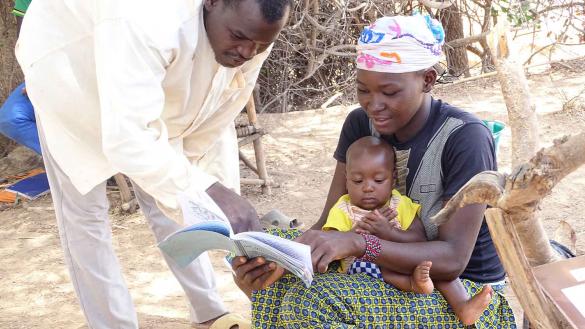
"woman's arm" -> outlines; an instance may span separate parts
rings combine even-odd
[[[414,243],[399,243],[382,241],[382,250],[376,263],[383,267],[402,273],[411,273],[415,266],[424,261],[429,260],[433,262],[431,273],[432,279],[447,280],[452,280],[456,278],[465,270],[473,250],[483,219],[483,214],[485,210],[485,205],[478,205],[465,206],[457,211],[449,222],[439,227],[439,235],[437,240]]]
[[[483,213],[486,205],[470,205],[458,210],[450,221],[439,228],[439,235],[437,240],[432,241],[405,243],[400,243],[388,241],[381,241],[382,250],[376,262],[379,266],[398,272],[408,274],[422,261],[433,261],[433,266],[430,274],[433,279],[446,280],[452,280],[456,278],[464,271],[474,247],[483,218]],[[353,232],[324,232],[313,230],[304,233],[297,241],[311,246],[314,270],[324,273],[331,262],[351,256],[360,257],[365,254],[365,242],[362,236]]]
[[[337,160],[337,163],[324,208],[321,215],[319,219],[311,228],[313,230],[321,230],[327,219],[330,209],[341,196],[347,193],[346,183],[345,164]]]

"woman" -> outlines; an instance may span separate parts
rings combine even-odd
[[[345,121],[335,155],[337,164],[323,214],[316,225],[296,240],[311,245],[314,268],[318,273],[311,287],[307,288],[294,277],[287,275],[281,278],[283,271],[272,263],[267,263],[261,258],[247,261],[240,257],[233,262],[237,284],[250,296],[253,303],[252,321],[256,327],[306,327],[327,328],[350,327],[417,328],[421,327],[448,328],[463,327],[440,294],[420,295],[404,292],[366,275],[346,275],[327,270],[332,262],[347,257],[367,257],[380,266],[400,273],[409,273],[423,260],[432,260],[431,278],[438,280],[451,280],[460,277],[468,294],[475,295],[488,283],[495,290],[490,303],[476,324],[476,328],[515,328],[514,316],[502,292],[505,274],[496,252],[483,216],[486,205],[470,205],[458,210],[447,223],[438,228],[429,220],[473,175],[486,170],[497,170],[493,140],[488,129],[474,116],[433,98],[429,95],[437,76],[432,67],[439,60],[444,37],[443,29],[438,22],[427,17],[383,17],[365,29],[359,39],[357,65],[357,94],[361,108],[350,113]],[[370,135],[378,136],[390,143],[397,153],[397,189],[422,206],[421,216],[429,242],[397,243],[351,232],[324,232],[320,229],[332,204],[345,192],[345,153],[350,144],[361,137]],[[299,232],[289,231],[280,234],[294,239]]]

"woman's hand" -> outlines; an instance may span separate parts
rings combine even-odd
[[[362,236],[353,232],[346,232],[309,230],[294,241],[311,246],[312,261],[314,270],[324,274],[331,262],[351,256],[359,257],[363,255],[365,250],[365,242]]]
[[[246,257],[235,257],[232,262],[232,269],[235,271],[234,280],[237,285],[250,299],[253,291],[264,289],[272,284],[282,277],[284,273],[284,269],[273,262],[267,262],[263,257],[259,257],[248,260]]]

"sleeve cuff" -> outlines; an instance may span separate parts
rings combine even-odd
[[[193,171],[193,173],[190,180],[188,190],[192,189],[204,192],[211,186],[219,181],[215,176],[207,174],[198,168]]]

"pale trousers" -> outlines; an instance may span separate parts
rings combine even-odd
[[[39,133],[45,166],[49,180],[60,237],[65,259],[77,297],[88,324],[91,329],[138,328],[137,317],[130,294],[123,278],[119,264],[112,245],[112,235],[108,215],[109,203],[106,194],[106,182],[101,183],[85,195],[81,195],[72,184],[68,177],[59,167],[47,150],[41,126],[39,124]],[[181,268],[165,257],[169,267],[185,291],[190,304],[191,321],[197,323],[209,320],[227,312],[217,291],[213,269],[207,254],[199,257],[186,268]],[[157,242],[180,228],[179,224],[164,216],[155,203],[152,197],[133,184],[136,197]]]

